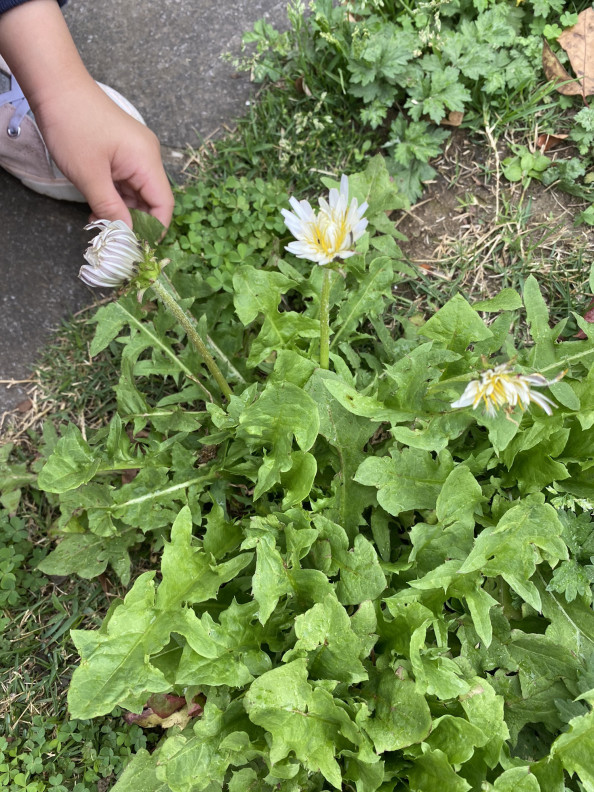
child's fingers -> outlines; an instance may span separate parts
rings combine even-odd
[[[131,229],[132,221],[129,210],[114,184],[109,172],[99,174],[95,172],[92,179],[85,179],[83,183],[77,185],[86,198],[93,214],[97,219],[118,220],[123,220]]]

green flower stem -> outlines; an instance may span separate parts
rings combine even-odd
[[[210,353],[195,328],[195,324],[192,319],[178,304],[166,286],[158,279],[151,284],[152,289],[161,300],[167,309],[176,319],[183,328],[192,344],[201,357],[227,400],[232,396],[232,392],[228,384]]]
[[[218,358],[223,360],[227,367],[228,374],[233,376],[240,384],[248,385],[245,379],[231,361],[215,343],[210,336],[206,335],[205,339],[205,343],[210,352],[215,354]],[[161,271],[160,278],[166,285],[173,297],[178,303],[181,298],[175,287],[164,271]],[[190,313],[189,318],[195,328],[198,324]]]
[[[319,359],[321,369],[329,369],[329,337],[330,333],[329,318],[329,304],[331,281],[331,270],[324,268],[322,287],[320,298],[320,352]]]

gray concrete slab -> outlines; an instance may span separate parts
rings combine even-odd
[[[122,0],[70,0],[64,11],[72,33],[84,61],[95,78],[116,88],[135,104],[167,149],[166,162],[174,173],[182,158],[175,154],[196,145],[243,113],[253,91],[246,75],[237,75],[232,65],[220,57],[227,52],[238,52],[242,33],[263,17],[278,25],[285,25],[287,0]],[[26,380],[40,349],[63,318],[98,298],[76,278],[89,235],[82,230],[88,215],[84,206],[60,203],[30,192],[10,176],[0,170],[0,273],[0,414],[18,404],[26,396],[23,384],[7,388],[5,380]]]

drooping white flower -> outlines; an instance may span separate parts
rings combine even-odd
[[[356,252],[351,249],[356,241],[362,236],[369,222],[363,216],[368,206],[367,202],[363,202],[360,207],[356,198],[352,198],[350,205],[348,196],[349,188],[347,175],[341,175],[340,190],[332,188],[327,202],[324,198],[319,198],[320,211],[316,214],[308,201],[298,201],[293,196],[289,201],[294,211],[281,210],[286,225],[297,241],[287,244],[286,249],[297,257],[307,259],[322,266],[328,264],[337,258],[346,259]]]
[[[136,274],[138,264],[142,257],[142,252],[140,244],[134,232],[121,220],[111,221],[102,219],[85,226],[85,231],[97,228],[102,229],[94,238],[83,255],[88,263],[80,268],[79,277],[88,285],[92,287],[116,287],[129,280]]]
[[[557,406],[551,399],[533,390],[533,387],[547,387],[559,381],[566,372],[563,372],[552,380],[548,380],[542,375],[537,373],[525,375],[512,372],[509,363],[500,365],[481,374],[480,379],[471,381],[466,387],[460,398],[451,404],[451,408],[459,408],[471,406],[474,410],[482,403],[487,414],[493,418],[499,409],[506,406],[512,409],[518,405],[522,411],[526,410],[531,402],[540,406],[548,416],[552,414],[551,407]]]

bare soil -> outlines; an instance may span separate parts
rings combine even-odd
[[[575,226],[575,219],[587,205],[578,199],[533,180],[527,188],[507,181],[501,173],[501,161],[511,153],[502,143],[497,152],[482,140],[480,144],[471,140],[462,130],[455,130],[441,157],[432,163],[438,175],[427,187],[423,199],[400,217],[396,226],[408,239],[400,245],[406,259],[418,269],[419,276],[426,281],[429,291],[461,292],[472,301],[492,296],[506,286],[520,288],[529,273],[537,274],[554,313],[566,311],[570,304],[578,311],[592,299],[588,292],[588,277],[594,254],[594,238],[588,225]],[[566,148],[555,151],[554,156],[568,157]],[[417,306],[424,312],[423,297]]]

